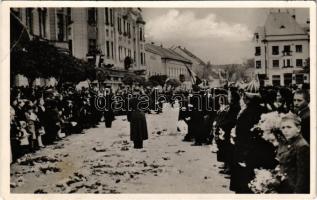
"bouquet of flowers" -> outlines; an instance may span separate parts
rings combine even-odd
[[[267,141],[271,142],[274,146],[278,146],[279,142],[279,136],[281,120],[281,114],[275,111],[276,112],[265,113],[261,115],[261,119],[259,121],[251,130],[252,131],[256,131],[256,130],[260,131],[261,135],[262,138]]]
[[[254,170],[255,174],[255,177],[248,185],[252,192],[256,194],[267,193],[276,193],[278,192],[278,188],[281,182],[286,179],[286,174],[282,174],[279,168],[279,166],[278,166],[274,169],[269,170],[265,169],[256,169]]]

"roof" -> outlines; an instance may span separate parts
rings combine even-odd
[[[294,17],[290,14],[286,12],[277,12],[273,13],[270,13],[267,18],[265,24],[265,31],[266,35],[305,35],[307,34],[303,27],[301,27],[296,21]]]
[[[173,49],[179,48],[177,49],[179,49],[189,56],[190,57],[196,60],[202,65],[206,65],[207,64],[198,57],[191,52],[185,48],[183,48],[180,46],[177,47]]]
[[[162,59],[167,59],[180,61],[186,63],[192,64],[193,63],[189,60],[180,55],[174,51],[170,49],[163,48],[163,47],[152,44],[146,44],[145,47],[146,51],[148,51],[161,56]]]

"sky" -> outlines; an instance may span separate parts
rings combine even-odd
[[[142,11],[144,20],[146,21],[145,30],[145,35],[147,42],[154,42],[155,44],[162,45],[167,48],[174,46],[179,46],[184,47],[206,62],[209,61],[213,64],[224,64],[241,63],[247,59],[253,57],[254,52],[252,42],[253,34],[257,26],[264,26],[267,14],[273,9],[255,8],[143,8]],[[290,13],[295,12],[297,21],[304,24],[309,16],[309,10],[302,8],[300,9],[289,9]],[[285,9],[281,9],[281,12],[285,12]]]

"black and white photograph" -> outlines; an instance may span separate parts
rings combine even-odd
[[[56,5],[8,6],[9,36],[8,86],[10,105],[8,117],[10,125],[5,142],[9,168],[8,183],[9,194],[200,194],[298,194],[315,195],[315,164],[316,126],[311,119],[315,119],[315,89],[316,45],[316,4],[309,2],[293,5],[285,2],[285,6],[266,5],[261,7],[177,6],[142,6],[142,2],[133,6],[105,4],[93,5],[83,7]]]

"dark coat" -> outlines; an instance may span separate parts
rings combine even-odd
[[[112,95],[107,95],[106,98],[106,103],[105,101],[106,107],[104,113],[105,123],[106,127],[111,127],[112,121],[114,121],[115,117],[113,110],[111,106],[113,102],[112,97]]]
[[[236,139],[235,143],[236,151],[235,157],[239,162],[244,161],[245,161],[247,157],[252,149],[254,145],[253,142],[253,137],[250,129],[256,124],[257,124],[260,119],[261,114],[265,112],[265,108],[259,105],[253,104],[252,105],[248,105],[246,109],[242,111],[240,115],[237,120],[236,129]]]
[[[280,146],[279,146],[277,155],[282,173],[286,173],[287,178],[282,184],[280,190],[281,193],[309,193],[310,169],[310,160],[309,145],[301,135],[299,135],[286,143]]]
[[[146,140],[148,139],[148,135],[147,124],[144,112],[143,112],[136,107],[137,103],[136,97],[131,100],[131,103],[132,111],[128,111],[127,116],[127,118],[130,123],[130,140],[133,141],[141,141]]]
[[[265,108],[259,105],[254,103],[249,105],[245,108],[240,115],[237,120],[236,129],[236,136],[234,150],[234,164],[232,168],[232,172],[230,184],[230,189],[235,191],[238,193],[252,193],[247,184],[254,178],[254,166],[250,165],[250,160],[252,160],[252,152],[255,148],[256,144],[253,139],[253,135],[250,129],[257,123],[260,119],[261,114],[265,112]],[[241,167],[238,163],[243,161],[246,165],[246,167]]]
[[[309,145],[310,141],[310,110],[308,106],[306,107],[299,112],[299,116],[301,119],[301,132],[304,138],[307,142]]]

